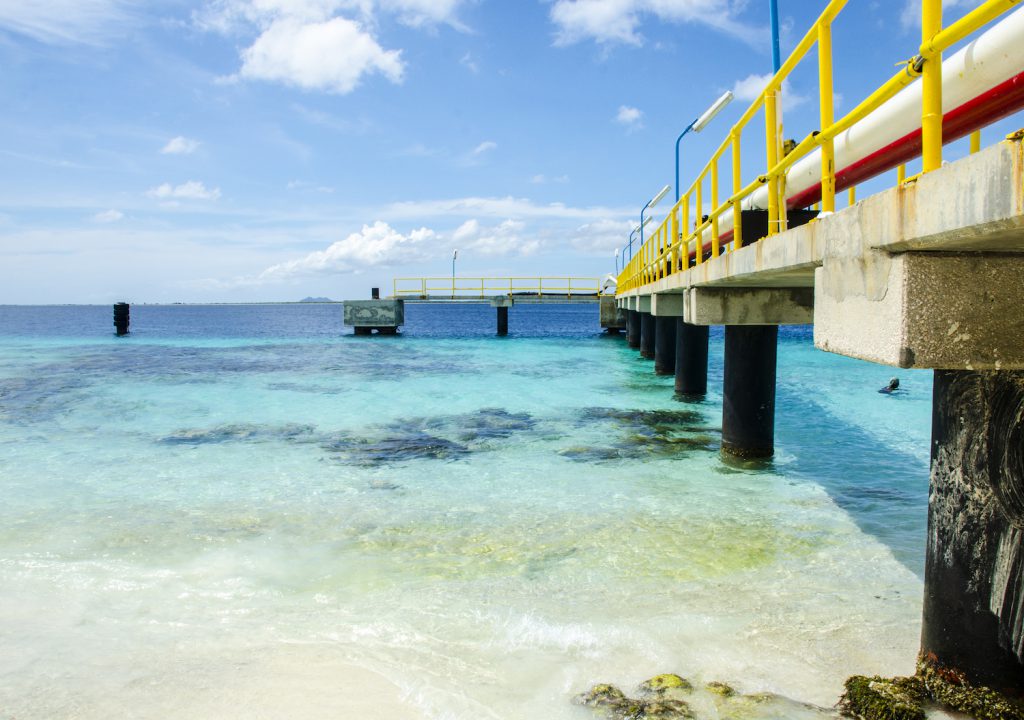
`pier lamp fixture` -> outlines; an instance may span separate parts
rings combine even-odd
[[[675,194],[676,202],[678,202],[680,197],[679,170],[679,149],[682,138],[691,131],[700,133],[711,121],[718,114],[733,100],[733,92],[727,91],[721,95],[721,96],[684,130],[680,134],[677,138],[675,145]]]
[[[644,214],[646,210],[652,208],[660,202],[671,189],[670,185],[666,185],[649,201],[644,205],[641,211],[639,228],[640,234],[640,245],[642,246],[644,242],[644,228],[647,223],[644,218]]]
[[[635,236],[641,229],[641,225],[638,224],[630,233],[628,246],[624,246],[622,251],[623,261],[623,267],[626,261],[625,254],[628,247],[629,252],[629,259],[632,259],[632,248]],[[653,219],[653,217],[648,217],[644,222],[645,225],[650,223]]]

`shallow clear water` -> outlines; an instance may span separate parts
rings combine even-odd
[[[807,328],[782,330],[779,352],[776,459],[766,467],[740,467],[720,459],[721,334],[712,333],[710,396],[700,404],[674,401],[671,378],[661,378],[620,339],[600,335],[594,306],[513,308],[510,338],[493,338],[493,310],[485,306],[409,306],[402,338],[356,338],[342,331],[338,305],[132,307],[132,337],[112,337],[109,307],[0,308],[0,690],[0,717],[266,717],[587,718],[569,698],[599,681],[629,686],[664,671],[831,706],[847,674],[909,672],[917,650],[926,513],[931,374],[901,370],[902,394],[878,395],[893,370],[815,351]],[[769,705],[745,717],[795,716]],[[728,715],[708,700],[704,716]]]

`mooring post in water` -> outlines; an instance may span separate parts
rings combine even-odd
[[[627,343],[630,348],[637,349],[640,347],[640,334],[641,326],[640,313],[630,308],[627,312]]]
[[[113,305],[113,323],[115,327],[115,332],[117,336],[123,336],[129,334],[130,320],[130,305],[125,302],[118,302]]]
[[[733,455],[745,458],[768,458],[774,454],[774,427],[778,325],[739,326],[735,325],[725,327],[722,449]]]
[[[688,324],[683,318],[677,318],[676,323],[675,386],[675,392],[682,396],[696,397],[706,395],[707,388],[709,339],[709,327]]]
[[[497,330],[496,334],[499,336],[507,336],[508,332],[508,321],[509,309],[514,303],[513,297],[507,296],[493,296],[490,301],[490,306],[496,308]]]
[[[1013,697],[1024,697],[1024,371],[936,370],[934,374],[930,493],[922,634],[923,661],[962,677],[973,684],[987,686]]]
[[[655,354],[656,332],[656,324],[654,316],[649,312],[640,312],[640,356],[646,359],[653,359]]]

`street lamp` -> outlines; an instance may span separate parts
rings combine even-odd
[[[675,190],[676,202],[678,202],[680,197],[679,170],[679,152],[680,142],[685,135],[692,130],[699,133],[709,124],[712,119],[732,101],[734,96],[731,91],[726,91],[701,115],[690,124],[677,138],[675,146]]]
[[[769,0],[770,22],[772,38],[773,73],[777,74],[781,67],[781,60],[779,36],[778,0]]]
[[[641,225],[637,225],[631,232],[629,238],[628,248],[630,252],[630,259],[632,259],[632,248],[634,237],[641,229]],[[644,225],[649,224],[653,219],[653,217],[649,217],[644,221]],[[624,246],[623,251],[623,264],[625,264],[625,251],[628,246]]]
[[[666,185],[658,193],[658,194],[645,204],[641,211],[639,228],[640,232],[640,245],[642,246],[644,242],[644,226],[647,224],[644,218],[644,214],[647,209],[652,208],[664,198],[670,190],[670,186]]]
[[[452,266],[452,296],[454,300],[456,292],[456,276],[455,265],[457,257],[457,249],[453,251]]]

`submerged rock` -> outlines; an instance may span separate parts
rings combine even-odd
[[[712,693],[724,697],[730,697],[736,694],[736,691],[729,685],[723,682],[717,681],[712,681],[706,684],[706,689]]]
[[[375,438],[338,438],[324,445],[325,450],[337,454],[347,462],[368,466],[422,459],[432,459],[449,460],[464,456],[470,452],[466,446],[437,436],[415,432],[402,436]]]
[[[693,686],[688,680],[676,674],[660,674],[645,681],[638,686],[639,692],[646,694],[663,695],[671,691],[683,692],[692,690]]]
[[[572,702],[575,704],[588,707],[608,707],[626,699],[624,693],[615,686],[608,684],[599,684],[594,686],[589,690],[574,697]]]
[[[853,676],[844,682],[845,691],[838,704],[842,714],[866,720],[924,720],[926,716],[923,707],[927,699],[924,684],[916,678],[899,677],[888,679],[879,677]]]
[[[280,440],[293,441],[312,437],[316,429],[313,425],[287,424],[277,426],[239,423],[232,423],[206,428],[182,429],[160,438],[160,443],[190,445],[213,444],[240,441],[257,441]]]
[[[951,669],[941,668],[927,658],[921,658],[918,663],[916,679],[920,682],[928,696],[936,702],[980,720],[1024,720],[1024,706],[985,686],[972,686],[961,673]]]
[[[591,708],[610,720],[688,720],[694,717],[687,703],[681,700],[667,697],[658,697],[654,699],[638,699],[626,697],[617,687],[607,684],[599,684],[572,699],[575,704]]]

